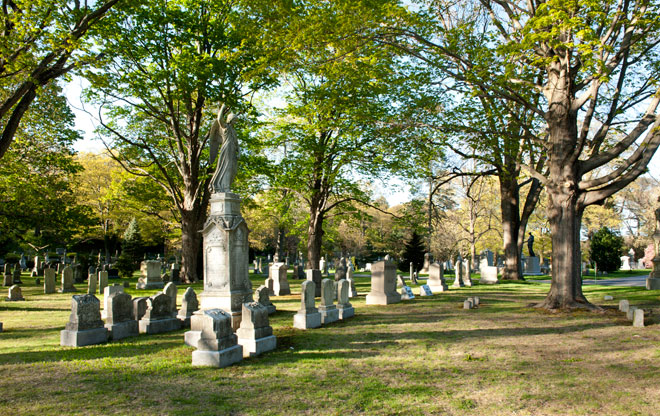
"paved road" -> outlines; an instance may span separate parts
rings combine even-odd
[[[648,275],[641,275],[639,276],[635,276],[620,278],[601,280],[594,281],[593,279],[589,279],[589,276],[583,276],[583,284],[586,285],[594,285],[594,284],[606,286],[613,286],[636,287],[645,287]],[[543,283],[550,283],[550,280],[538,280],[538,282]]]

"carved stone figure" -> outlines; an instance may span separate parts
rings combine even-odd
[[[214,193],[230,192],[232,184],[237,174],[238,152],[238,141],[236,132],[233,125],[237,117],[227,109],[223,104],[213,125],[210,133],[211,153],[211,161],[215,158],[218,146],[221,142],[220,150],[217,156],[217,164],[216,169],[211,181],[211,188]],[[225,113],[228,113],[225,120]]]

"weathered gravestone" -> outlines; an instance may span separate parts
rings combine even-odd
[[[340,320],[344,320],[353,317],[355,313],[353,307],[349,301],[350,282],[345,279],[339,281],[338,286],[338,305],[337,303],[338,316]]]
[[[100,301],[93,295],[73,295],[72,300],[71,315],[69,321],[61,332],[61,345],[77,347],[102,343],[106,342],[108,338],[108,334],[100,315]]]
[[[626,314],[628,320],[632,321],[634,317],[634,312],[639,309],[635,306],[630,306]]]
[[[112,294],[117,293],[123,293],[124,289],[122,285],[118,284],[114,284],[104,288],[104,294],[103,311],[101,315],[104,320],[107,316],[107,312],[109,308],[109,299]]]
[[[338,311],[334,303],[334,282],[329,279],[322,279],[322,290],[321,301],[320,305],[318,309],[321,314],[321,320],[322,324],[326,324],[334,322],[339,319],[338,315]]]
[[[171,281],[177,284],[181,283],[180,282],[180,266],[177,260],[171,266]]]
[[[199,309],[199,305],[196,294],[192,287],[188,287],[184,293],[182,300],[182,304],[177,315],[177,319],[179,319],[183,328],[190,328],[190,320],[193,313]]]
[[[134,320],[138,321],[143,318],[147,310],[148,306],[148,302],[149,297],[137,297],[132,299],[133,306],[133,310]]]
[[[50,294],[55,293],[56,289],[56,275],[55,270],[47,267],[44,271],[44,294]]]
[[[106,271],[99,271],[98,274],[98,281],[99,281],[98,285],[99,293],[103,294],[105,289],[108,285],[108,272]]]
[[[315,287],[315,297],[320,297],[321,295],[321,284],[322,278],[321,271],[316,269],[309,269],[307,270],[306,271],[307,278],[306,280],[313,282]]]
[[[267,308],[268,314],[272,314],[276,312],[276,308],[270,300],[269,295],[269,291],[266,286],[262,285],[255,291],[255,297],[254,295],[255,300]]]
[[[269,324],[268,313],[268,309],[258,302],[243,303],[241,324],[236,333],[238,338],[237,343],[243,347],[243,357],[257,356],[265,352],[276,349],[276,338],[273,334],[272,328]]]
[[[128,337],[139,335],[138,323],[134,318],[134,314],[133,303],[130,295],[122,292],[113,292],[106,300],[107,314],[105,327],[108,329],[109,337],[114,340],[122,339]]]
[[[495,266],[489,266],[487,258],[482,258],[480,262],[480,284],[494,284],[498,283],[498,268]]]
[[[163,292],[164,293],[169,296],[171,300],[171,304],[170,308],[173,314],[173,316],[175,316],[177,312],[176,303],[177,293],[178,291],[176,285],[172,282],[168,282],[165,286]]]
[[[67,266],[62,269],[61,276],[61,286],[60,293],[66,293],[75,292],[77,291],[74,285],[73,276],[73,269],[69,266]]]
[[[22,295],[22,292],[20,286],[16,285],[14,285],[9,288],[8,293],[8,297],[5,299],[8,301],[21,301],[25,300]]]
[[[473,286],[472,285],[471,276],[471,271],[470,260],[466,259],[463,263],[464,270],[463,274],[463,278],[464,286],[469,287]]]
[[[160,289],[164,287],[164,284],[161,278],[161,263],[156,260],[146,260],[142,261],[140,269],[142,277],[139,278],[135,288],[139,289]]]
[[[635,309],[633,313],[633,327],[644,327],[644,310],[642,309]]]
[[[92,274],[88,276],[88,288],[87,293],[90,294],[94,295],[96,294],[97,286],[97,280],[95,274]]]
[[[465,300],[463,305],[463,309],[471,309],[474,307],[473,300],[469,298]]]
[[[427,284],[433,293],[447,291],[448,287],[445,281],[444,276],[444,271],[442,265],[437,263],[434,263],[429,266],[429,276],[427,282]]]
[[[23,282],[21,280],[21,269],[20,269],[18,264],[17,264],[14,269],[14,270],[12,274],[12,280],[13,284],[23,284]]]
[[[291,294],[290,287],[287,278],[287,266],[282,263],[274,263],[269,270],[270,274],[268,280],[272,280],[273,296],[282,296]],[[271,283],[267,283],[267,287],[271,287]]]
[[[294,327],[300,329],[304,329],[317,328],[321,326],[321,315],[315,305],[315,285],[313,281],[307,280],[301,284],[301,306],[297,313],[294,316]]]
[[[626,313],[628,312],[629,308],[629,301],[624,299],[625,300],[620,300],[619,305],[619,311]]]
[[[147,309],[143,317],[139,321],[139,333],[153,334],[172,331],[180,329],[180,321],[173,317],[173,312],[171,308],[172,302],[170,297],[163,293],[159,293],[147,299]]]
[[[243,347],[237,344],[237,337],[232,330],[232,320],[230,315],[220,309],[209,309],[195,312],[191,319],[191,330],[200,334],[199,339],[195,346],[198,349],[192,353],[192,366],[208,366],[222,368],[241,361],[243,357]]]
[[[358,295],[355,285],[355,281],[353,276],[354,270],[353,266],[352,265],[348,267],[347,272],[346,280],[348,280],[350,284],[349,297],[350,298],[357,297]]]
[[[4,266],[4,273],[3,286],[8,287],[12,285],[13,283],[13,276],[11,268],[11,265],[7,262]]]
[[[342,257],[339,261],[339,263],[335,269],[334,278],[334,280],[338,282],[338,281],[346,278],[347,266],[346,258]]]
[[[381,261],[372,264],[371,289],[369,293],[366,297],[366,305],[384,305],[401,302],[401,295],[396,290],[396,269],[394,263],[387,261]]]
[[[464,287],[464,283],[463,278],[464,269],[462,265],[462,261],[458,258],[455,264],[455,280],[452,286],[453,287]]]

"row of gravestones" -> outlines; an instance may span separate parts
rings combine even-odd
[[[340,320],[345,320],[354,316],[354,309],[349,301],[350,282],[344,278],[337,283],[337,290],[333,281],[329,279],[323,279],[321,286],[321,301],[319,307],[316,309],[315,300],[316,285],[313,281],[307,280],[302,283],[301,292],[301,306],[298,312],[294,315],[293,322],[294,327],[300,329],[307,329],[316,328]],[[338,302],[336,306],[334,305],[335,293],[336,291]]]
[[[619,303],[619,311],[626,313],[627,319],[633,322],[633,327],[644,327],[644,319],[645,311],[641,308],[635,306],[631,306],[628,300],[621,300]],[[610,299],[604,299],[607,300],[612,300]]]
[[[269,276],[265,281],[265,286],[268,288],[270,296],[280,296],[291,295],[291,290],[287,278],[288,267],[282,263],[275,263],[269,269]],[[308,269],[304,271],[307,281],[311,281],[314,285],[315,297],[321,296],[322,286],[322,272],[318,269]],[[336,285],[341,280],[347,280],[349,283],[349,297],[356,297],[357,293],[352,273],[352,269],[348,269],[348,272],[341,273],[335,273],[335,293],[337,292]],[[335,299],[338,297],[335,294]]]
[[[13,268],[8,262],[4,266],[3,282],[3,286],[7,287],[11,286],[15,284],[22,284],[21,277],[21,269],[17,263]]]
[[[196,295],[193,289],[189,287],[184,294],[181,308],[177,314],[176,305],[177,288],[173,283],[169,283],[164,290],[150,297],[141,297],[133,298],[123,291],[123,286],[116,284],[104,288],[104,305],[103,316],[101,313],[99,300],[94,294],[76,295],[72,297],[71,313],[69,321],[61,332],[61,345],[77,347],[107,342],[109,339],[116,340],[140,334],[153,334],[177,330],[190,324],[190,319],[194,311],[198,310],[198,303]],[[102,318],[106,321],[104,325]]]

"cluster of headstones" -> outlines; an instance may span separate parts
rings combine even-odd
[[[269,269],[269,276],[265,281],[264,285],[268,288],[270,296],[283,296],[292,294],[290,288],[287,278],[287,274],[288,268],[286,264],[282,263],[274,263]],[[346,265],[345,259],[341,259],[343,260],[337,268],[334,276],[335,293],[338,282],[345,279],[349,282],[349,297],[353,297],[357,296],[357,292],[355,286],[352,267]],[[303,271],[306,280],[314,282],[315,288],[315,297],[321,296],[321,291],[322,271],[318,269],[308,269]],[[300,269],[294,269],[294,275],[303,272],[302,266],[294,266]]]
[[[193,314],[190,320],[190,326],[191,330],[185,333],[185,343],[196,348],[192,355],[192,366],[208,366],[222,368],[238,362],[244,358],[256,356],[276,348],[276,338],[269,323],[269,315],[275,312],[275,306],[270,302],[268,287],[260,286],[255,293],[256,301],[242,304],[241,318],[240,325],[234,334],[231,316],[226,312],[217,308],[198,311]]]
[[[168,283],[163,291],[149,297],[141,297],[133,298],[128,294],[124,293],[122,285],[117,284],[104,287],[104,310],[102,315],[100,309],[100,302],[93,292],[83,295],[73,295],[72,300],[71,314],[65,329],[61,331],[61,345],[77,347],[107,342],[109,339],[116,340],[140,334],[153,334],[177,330],[190,324],[190,320],[193,313],[199,306],[196,295],[193,289],[189,287],[184,294],[181,309],[177,312],[176,305],[177,289],[175,283]]]
[[[342,279],[337,282],[336,289],[333,281],[329,279],[322,279],[320,296],[321,300],[320,306],[316,309],[315,300],[317,286],[313,280],[307,280],[302,283],[301,292],[301,307],[293,317],[294,327],[300,329],[307,329],[316,328],[340,320],[344,320],[354,316],[354,309],[349,301],[350,282],[346,279]],[[336,297],[338,301],[337,305],[333,304]]]
[[[473,296],[475,297],[470,297],[465,300],[463,304],[463,309],[473,309],[478,308],[480,300],[479,297]]]
[[[628,300],[621,300],[619,303],[619,311],[626,313],[627,319],[633,322],[633,327],[644,327],[644,310],[640,308],[630,305]]]
[[[4,266],[3,286],[7,287],[11,286],[15,284],[22,284],[21,277],[21,270],[18,263],[14,265],[13,269],[9,263],[6,263]]]

